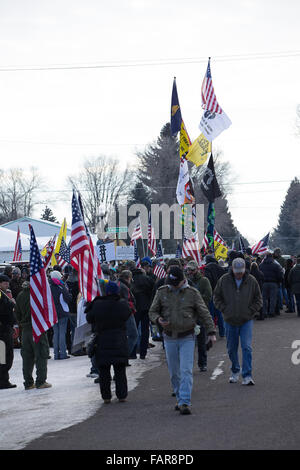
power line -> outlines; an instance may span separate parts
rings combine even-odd
[[[0,72],[34,71],[65,70],[103,69],[112,68],[123,68],[140,67],[193,64],[207,63],[207,57],[198,57],[193,58],[182,58],[160,59],[138,59],[130,61],[125,61],[117,60],[109,63],[109,62],[90,64],[56,64],[44,66],[42,65],[20,66],[22,65],[8,66],[8,65],[0,67]],[[224,55],[217,55],[212,58],[216,61],[223,62],[250,60],[257,60],[283,58],[296,57],[300,56],[300,50],[293,50],[295,51],[259,52],[246,54]]]

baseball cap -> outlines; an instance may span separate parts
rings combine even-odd
[[[196,270],[197,268],[197,271],[199,267],[196,261],[190,260],[192,261],[189,261],[186,267],[186,269]]]
[[[234,273],[243,273],[245,270],[245,260],[241,258],[237,258],[233,260],[232,265],[232,269]]]
[[[167,283],[172,284],[170,285],[177,286],[184,279],[184,275],[183,270],[176,266],[172,266],[169,271],[167,279]]]

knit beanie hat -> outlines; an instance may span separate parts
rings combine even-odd
[[[112,281],[109,281],[106,285],[105,289],[106,293],[106,295],[116,295],[120,293],[120,290],[118,284]]]

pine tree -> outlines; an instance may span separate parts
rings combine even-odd
[[[41,220],[46,220],[51,222],[58,223],[58,221],[54,215],[53,214],[52,210],[46,205],[46,206],[42,214],[41,215]]]
[[[151,204],[166,204],[170,206],[177,203],[176,190],[179,172],[180,159],[179,158],[179,142],[177,137],[171,136],[170,122],[164,125],[156,142],[148,146],[144,152],[137,153],[138,161],[138,166],[136,174],[136,180],[137,182],[128,199],[128,203],[132,204],[137,203],[144,204],[149,211]],[[216,229],[225,240],[231,245],[232,239],[237,237],[238,232],[233,223],[227,202],[224,183],[228,180],[230,169],[229,164],[221,161],[220,156],[216,155],[215,168],[219,184],[224,193],[223,197],[219,198],[215,201],[216,215]],[[195,195],[197,204],[205,204],[204,214],[206,218],[207,210],[207,202],[200,187],[200,184],[206,165],[196,168],[192,163],[188,162],[190,173],[193,180]],[[166,252],[175,253],[177,244],[176,240],[172,239],[173,228],[171,223],[171,240],[163,240],[163,245]],[[171,222],[174,220],[171,215]],[[159,234],[155,234],[159,238]]]
[[[281,210],[279,215],[278,224],[271,237],[271,243],[272,248],[280,247],[282,252],[283,253],[293,255],[300,253],[300,181],[295,177],[292,181],[288,190],[284,201],[281,206]]]

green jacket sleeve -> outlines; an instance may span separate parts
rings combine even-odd
[[[161,315],[161,302],[160,297],[161,295],[159,289],[156,293],[149,311],[149,318],[151,322],[157,324],[157,321],[158,319]]]
[[[202,277],[200,285],[200,293],[207,307],[209,308],[209,304],[211,300],[212,296],[212,290],[211,285],[209,281],[206,277]]]
[[[218,281],[216,286],[214,290],[213,297],[213,301],[215,306],[219,311],[224,312],[225,306],[223,294],[222,289],[222,279],[221,277]]]
[[[205,303],[200,294],[196,289],[195,292],[195,308],[197,316],[197,318],[199,321],[201,325],[203,325],[206,330],[207,334],[215,334],[216,332],[213,320],[212,319],[211,315]]]

